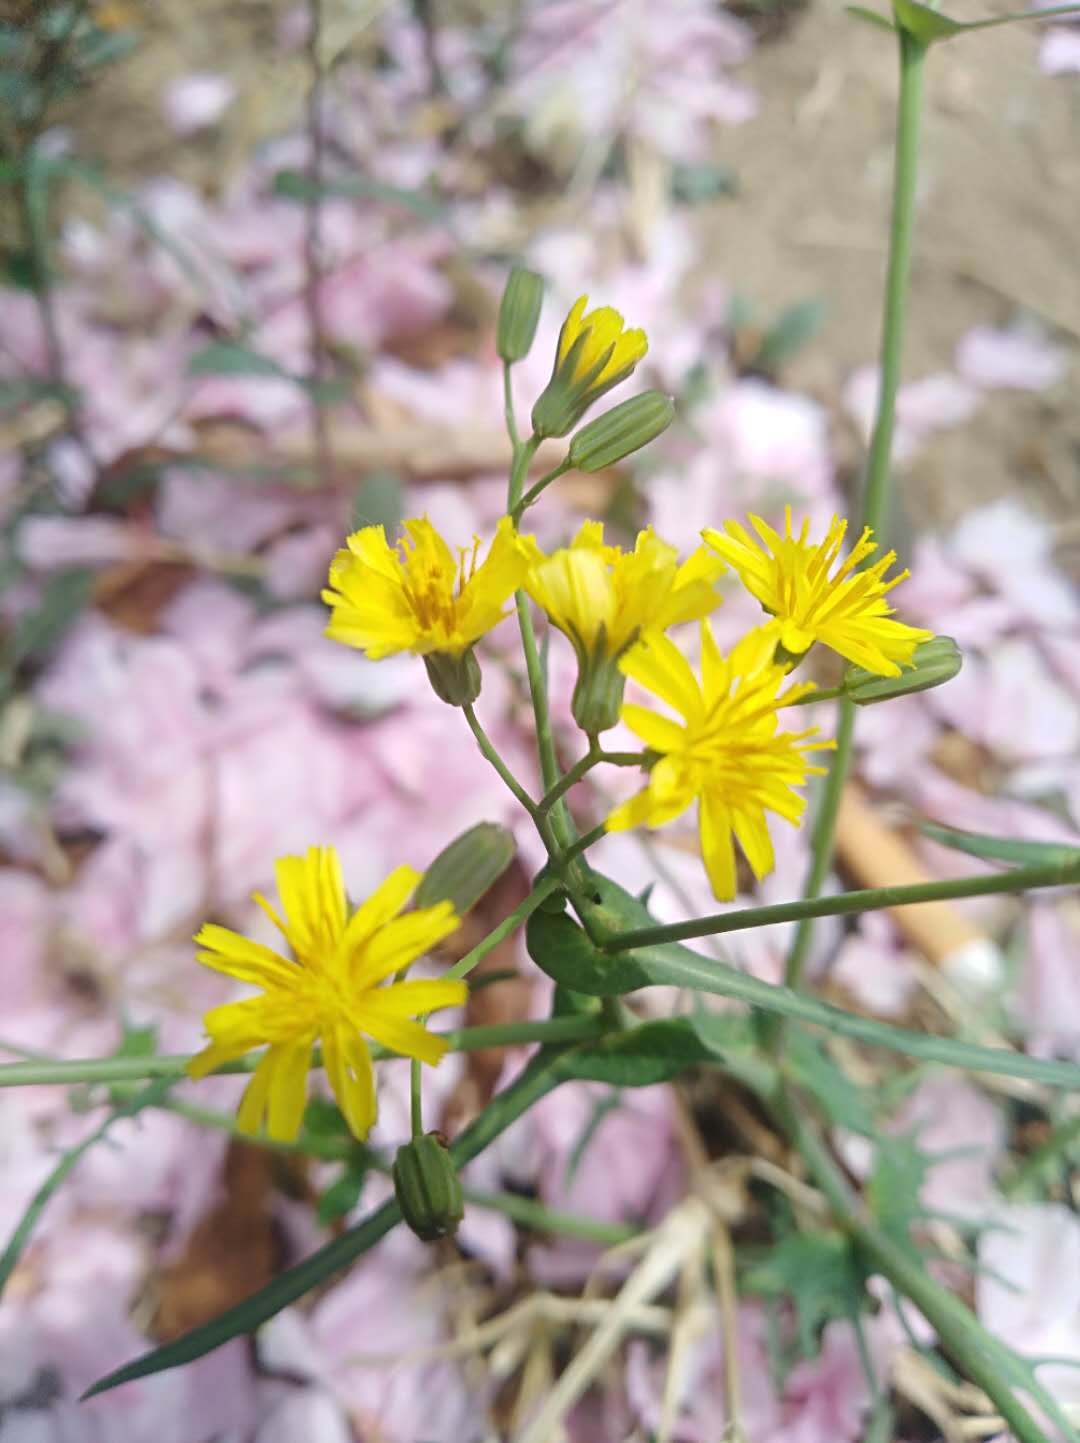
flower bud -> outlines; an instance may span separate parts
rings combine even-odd
[[[594,472],[614,464],[643,447],[663,432],[670,424],[674,416],[674,406],[671,398],[658,391],[652,390],[631,398],[590,422],[573,436],[569,449],[569,459],[572,466],[583,472]]]
[[[610,729],[618,723],[625,687],[625,678],[618,666],[619,654],[612,654],[607,648],[605,627],[601,624],[594,647],[588,652],[578,651],[579,672],[571,703],[571,712],[577,724],[590,738]]]
[[[480,694],[482,681],[479,664],[471,647],[459,656],[446,652],[435,651],[425,654],[423,658],[430,683],[437,696],[446,703],[453,706],[471,705]]]
[[[510,272],[501,300],[496,328],[496,350],[503,362],[512,363],[523,359],[530,350],[536,332],[543,296],[544,283],[539,275],[525,268],[515,267]]]
[[[425,1242],[455,1234],[464,1214],[462,1189],[450,1154],[442,1138],[436,1132],[414,1138],[399,1148],[392,1169],[395,1193],[405,1221],[412,1231]]]
[[[482,822],[468,829],[442,850],[427,869],[414,895],[413,904],[418,910],[432,907],[443,901],[450,901],[457,916],[464,916],[491,887],[511,863],[516,853],[516,845],[513,835],[507,828],[491,822]]]
[[[899,676],[883,677],[858,666],[849,666],[844,674],[843,691],[857,705],[866,705],[932,688],[950,680],[958,674],[962,665],[962,654],[954,640],[946,636],[937,636],[915,647],[910,667],[904,669]]]

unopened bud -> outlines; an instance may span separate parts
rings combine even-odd
[[[496,350],[501,359],[510,364],[524,358],[530,350],[536,331],[542,302],[544,285],[542,278],[534,272],[515,266],[510,273],[501,300],[496,329]]]
[[[844,675],[843,691],[857,705],[866,705],[933,688],[950,680],[958,674],[962,666],[962,654],[954,640],[946,636],[936,636],[914,648],[911,666],[904,669],[899,676],[883,677],[858,666],[849,666]]]
[[[470,706],[479,696],[482,683],[480,667],[471,647],[459,656],[439,651],[426,654],[423,659],[432,688],[441,700],[452,706]]]
[[[493,822],[482,822],[468,829],[442,850],[427,869],[414,895],[413,904],[418,910],[431,907],[448,900],[458,917],[464,916],[485,894],[511,863],[516,853],[516,845],[513,835],[507,828]]]
[[[406,1223],[414,1233],[425,1242],[454,1234],[464,1215],[462,1190],[453,1161],[443,1140],[434,1132],[413,1139],[399,1148],[392,1169],[395,1194]]]
[[[653,389],[629,399],[588,423],[572,438],[569,449],[569,459],[572,466],[583,472],[594,472],[616,463],[643,447],[663,432],[674,418],[674,406],[671,398]]]
[[[618,656],[607,651],[605,628],[601,624],[595,645],[589,653],[578,652],[579,671],[571,703],[571,709],[574,720],[587,736],[593,737],[614,727],[618,723],[625,687],[625,678],[618,666]]]

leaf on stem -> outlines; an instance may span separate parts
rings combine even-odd
[[[929,838],[945,846],[979,858],[1023,866],[1036,865],[1051,865],[1065,867],[1075,865],[1080,856],[1080,848],[1057,843],[1014,840],[945,827],[931,821],[919,819],[916,824],[921,832]]]
[[[529,951],[537,965],[565,986],[593,995],[616,997],[652,984],[681,987],[739,1000],[758,1008],[905,1055],[970,1070],[1033,1079],[1056,1087],[1080,1087],[1080,1065],[1033,1057],[1005,1048],[984,1046],[952,1038],[920,1033],[858,1015],[787,987],[767,983],[716,960],[706,958],[677,943],[663,943],[609,954],[596,947],[569,916],[536,912],[527,932]],[[610,934],[653,925],[654,920],[640,901],[606,877],[592,871],[589,886],[596,903],[590,910],[591,919]]]
[[[794,1311],[799,1346],[804,1358],[812,1358],[817,1351],[815,1340],[820,1327],[830,1319],[855,1317],[865,1303],[865,1269],[861,1266],[851,1238],[835,1230],[790,1234],[772,1248],[762,1261],[750,1267],[740,1278],[742,1291],[769,1299],[790,1299]]]

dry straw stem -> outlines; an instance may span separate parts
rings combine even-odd
[[[932,880],[908,842],[881,819],[861,786],[849,780],[844,788],[837,820],[836,845],[838,856],[857,884],[866,887],[923,883]],[[937,966],[943,966],[962,949],[974,943],[986,943],[986,937],[953,903],[938,901],[887,909],[907,941]]]
[[[700,1264],[713,1226],[713,1216],[704,1201],[692,1196],[674,1208],[654,1232],[647,1252],[607,1309],[603,1320],[554,1384],[539,1412],[518,1438],[516,1443],[549,1443],[569,1412],[617,1350],[628,1328],[628,1320],[638,1308],[649,1303],[687,1269]]]

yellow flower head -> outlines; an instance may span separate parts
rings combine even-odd
[[[458,658],[505,617],[507,600],[520,585],[538,552],[532,538],[519,536],[507,516],[501,519],[486,559],[478,564],[480,541],[475,539],[471,550],[454,555],[427,518],[408,520],[404,525],[406,536],[396,548],[389,545],[382,525],[363,528],[347,537],[347,549],[338,552],[330,565],[328,588],[321,595],[333,611],[325,634],[378,660],[400,651],[424,655],[440,652]]]
[[[818,640],[850,661],[880,676],[899,676],[901,665],[910,665],[915,646],[932,638],[933,633],[895,620],[885,594],[908,575],[906,569],[886,582],[885,575],[896,559],[893,550],[867,568],[855,569],[878,548],[868,527],[849,554],[836,568],[848,523],[835,516],[822,543],[808,543],[809,520],[805,519],[798,537],[793,536],[791,510],[788,506],[783,538],[757,515],[749,518],[761,542],[756,542],[739,523],[727,521],[724,533],[710,528],[702,532],[704,540],[736,570],[744,584],[775,619],[767,628],[790,656],[800,656]]]
[[[254,898],[281,932],[291,957],[216,924],[205,924],[196,936],[201,964],[262,989],[258,996],[212,1008],[203,1019],[211,1043],[188,1063],[188,1074],[198,1078],[260,1046],[267,1046],[241,1101],[237,1120],[244,1132],[257,1133],[265,1116],[268,1136],[288,1142],[299,1132],[306,1102],[306,1082],[314,1043],[321,1042],[324,1065],[332,1090],[353,1134],[363,1140],[376,1118],[376,1104],[372,1062],[363,1034],[396,1052],[434,1065],[445,1053],[446,1043],[412,1018],[464,1002],[468,990],[462,981],[430,980],[383,983],[456,930],[461,922],[448,902],[398,915],[422,878],[408,866],[398,867],[364,903],[350,912],[334,847],[311,847],[306,855],[280,858],[276,870],[283,919],[259,893]]]
[[[762,878],[774,867],[774,853],[764,814],[771,810],[796,825],[801,819],[806,799],[793,790],[823,768],[810,765],[805,753],[834,744],[806,740],[817,731],[780,732],[777,711],[813,689],[812,684],[797,684],[782,690],[786,669],[772,661],[776,640],[762,627],[742,638],[727,659],[720,653],[707,621],[702,621],[702,671],[700,684],[686,659],[666,636],[654,639],[647,648],[634,648],[621,663],[624,672],[663,700],[683,718],[682,724],[635,704],[622,707],[622,719],[660,758],[651,770],[646,788],[614,811],[605,822],[608,830],[624,830],[640,824],[656,827],[676,818],[698,800],[701,850],[713,891],[719,901],[733,898],[736,888],[734,839],[738,841],[756,877]]]
[[[525,588],[550,621],[570,639],[578,656],[579,675],[572,708],[576,720],[589,735],[608,729],[616,723],[625,680],[615,664],[628,649],[678,623],[702,618],[721,602],[715,584],[725,566],[702,547],[680,566],[676,549],[657,538],[650,527],[639,533],[632,553],[604,543],[602,523],[587,520],[570,546],[538,561],[526,577]]]
[[[569,546],[536,561],[525,580],[525,589],[554,625],[569,637],[581,657],[600,651],[619,658],[635,641],[679,623],[704,617],[721,603],[715,584],[725,568],[719,560],[700,547],[680,566],[676,549],[659,539],[650,527],[640,532],[632,553],[604,542],[603,523],[587,520]]]
[[[599,307],[586,315],[587,296],[582,295],[575,303],[561,329],[552,376],[532,412],[533,429],[539,436],[563,436],[570,430],[594,401],[631,374],[648,349],[647,337],[642,329],[625,329],[622,314],[610,307]]]

